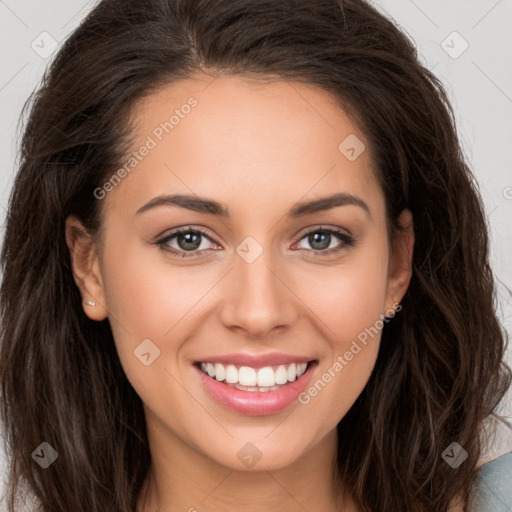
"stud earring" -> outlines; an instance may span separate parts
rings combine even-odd
[[[93,307],[96,305],[95,302],[89,300],[82,302],[86,305]]]

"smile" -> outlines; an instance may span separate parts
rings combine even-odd
[[[294,381],[299,378],[305,373],[308,363],[296,363],[267,366],[258,369],[249,366],[225,365],[221,363],[206,363],[202,362],[200,365],[201,370],[212,378],[238,389],[251,392],[265,392],[280,389],[282,386]]]
[[[318,365],[318,360],[308,360],[301,358],[294,363],[291,357],[282,358],[276,357],[249,358],[243,357],[224,357],[224,362],[218,362],[214,357],[207,361],[198,361],[192,364],[207,394],[216,403],[233,412],[246,415],[265,415],[274,414],[284,410],[294,402],[299,404],[298,397],[308,385],[315,369]]]

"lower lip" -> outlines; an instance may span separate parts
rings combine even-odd
[[[316,361],[309,364],[306,372],[293,382],[289,382],[280,389],[272,391],[262,392],[255,392],[239,390],[208,376],[194,364],[194,367],[198,373],[200,378],[206,389],[218,403],[235,412],[247,415],[267,415],[277,413],[285,409],[295,401],[300,393],[304,391],[310,381],[312,373],[317,365]]]

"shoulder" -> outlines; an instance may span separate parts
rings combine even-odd
[[[468,512],[512,512],[512,451],[502,455],[491,461],[481,466],[478,471],[476,479],[473,486]]]

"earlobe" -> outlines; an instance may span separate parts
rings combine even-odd
[[[400,303],[407,290],[412,277],[414,244],[415,238],[412,212],[408,209],[404,209],[397,220],[404,230],[396,234],[393,243],[389,265],[387,290],[386,299],[386,305],[388,309],[396,309],[396,304]]]
[[[92,237],[83,226],[79,219],[73,216],[69,216],[66,220],[65,227],[66,242],[69,250],[73,276],[82,296],[82,304],[86,315],[91,319],[97,321],[102,321],[108,316],[108,312],[106,303],[102,277],[97,250],[97,245]]]

